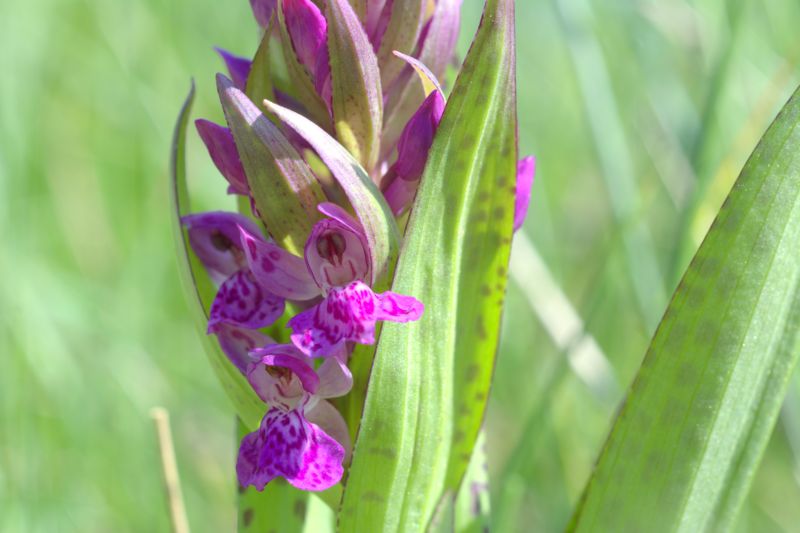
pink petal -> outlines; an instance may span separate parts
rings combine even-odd
[[[519,230],[523,224],[527,214],[530,200],[532,184],[534,179],[535,171],[535,159],[532,155],[523,159],[518,162],[517,173],[514,221],[514,231]]]
[[[319,377],[319,386],[315,394],[318,398],[335,398],[343,396],[351,391],[353,384],[352,374],[340,354],[326,359],[318,369],[317,373]],[[347,354],[342,354],[345,358]]]
[[[253,350],[250,355],[257,358],[257,362],[249,367],[247,377],[257,394],[267,403],[273,405],[285,405],[296,406],[297,401],[307,395],[316,393],[320,383],[320,378],[315,371],[309,358],[292,345],[284,345],[274,344]]]
[[[260,284],[276,295],[287,299],[298,300],[307,300],[320,295],[320,290],[308,272],[305,261],[301,258],[293,255],[272,242],[268,242],[242,228],[241,233],[241,242],[244,249],[250,269]]]
[[[445,100],[439,91],[435,90],[430,94],[407,124],[400,138],[398,145],[398,158],[390,172],[392,178],[385,192],[385,196],[393,212],[397,215],[406,209],[414,198],[418,184],[424,170],[428,155],[431,146],[445,107]]]
[[[420,301],[415,298],[387,291],[377,296],[379,302],[379,306],[376,315],[376,320],[385,320],[403,323],[418,320],[422,315],[424,311],[424,306]]]
[[[244,374],[247,372],[247,367],[258,360],[249,354],[250,352],[259,347],[274,343],[275,341],[269,337],[257,331],[238,327],[229,324],[221,323],[216,326],[215,331],[220,347],[237,369]]]
[[[381,319],[402,322],[418,319],[422,312],[422,304],[413,298],[389,293],[377,296],[373,292],[367,285],[360,281],[356,281],[345,287],[331,289],[324,301],[292,318],[286,325],[294,331],[291,336],[292,342],[305,353],[313,357],[323,357],[335,355],[346,346],[348,341],[369,345],[375,341],[374,334],[376,320]]]
[[[229,193],[249,196],[250,192],[245,172],[243,167],[232,135],[229,129],[203,119],[197,119],[195,123],[197,130],[207,149],[212,160],[217,168],[230,184]]]
[[[260,229],[251,219],[235,213],[221,212],[209,212],[184,216],[180,221],[188,228],[189,242],[194,252],[203,264],[214,282],[219,285],[236,272],[247,265],[246,258],[240,243],[240,227],[245,229],[253,235],[260,235]]]
[[[226,65],[232,81],[237,88],[243,91],[245,90],[251,67],[251,61],[246,58],[234,55],[227,51],[221,48],[214,48],[222,58]]]
[[[249,270],[241,270],[233,275],[221,285],[211,307],[208,328],[209,333],[215,332],[215,326],[220,323],[227,323],[251,329],[257,329],[272,325],[284,312],[284,299],[274,295],[263,288]]]
[[[344,462],[348,463],[352,450],[352,446],[350,436],[346,422],[338,410],[330,403],[324,400],[319,400],[312,408],[306,409],[305,414],[306,420],[311,423],[316,425],[341,445],[344,449],[345,453]]]
[[[334,219],[323,219],[315,224],[305,246],[305,259],[308,270],[318,286],[325,289],[335,286],[345,285],[355,280],[365,280],[369,278],[370,268],[365,236],[361,233],[354,232],[349,227]]]
[[[302,490],[319,491],[329,488],[339,482],[343,473],[342,462],[345,456],[344,448],[318,426],[307,421],[300,409],[287,412],[272,408],[265,416],[258,430],[245,436],[241,444],[237,461],[237,472],[240,484],[244,486],[253,485],[260,491],[275,477],[282,476],[292,485]]]

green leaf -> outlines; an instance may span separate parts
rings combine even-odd
[[[328,24],[328,44],[330,59],[333,110],[335,130],[340,141],[370,173],[377,163],[380,144],[380,133],[383,122],[383,95],[381,87],[381,75],[373,48],[355,12],[346,0],[329,0],[327,4],[326,17]]]
[[[680,531],[729,530],[746,493],[777,417],[791,372],[800,351],[800,116],[800,89],[783,109],[750,158],[675,293],[619,415],[571,524],[574,531]]]
[[[245,93],[250,100],[258,105],[266,99],[273,99],[273,88],[270,65],[271,61],[270,52],[270,45],[275,17],[273,14],[261,40],[261,42],[253,59],[247,81]]]
[[[516,111],[513,1],[509,0],[488,0],[483,21],[450,99],[433,144],[410,219],[392,290],[419,298],[427,306],[421,320],[411,324],[385,324],[381,334],[370,379],[365,407],[339,517],[340,531],[416,531],[426,528],[446,489],[457,489],[469,461],[484,412],[496,352],[512,234],[516,172]]]
[[[191,89],[181,110],[175,127],[172,145],[170,172],[171,176],[170,193],[173,212],[173,226],[181,280],[187,295],[187,302],[194,319],[204,347],[212,367],[240,417],[248,427],[253,428],[258,426],[264,411],[264,405],[243,376],[230,362],[220,348],[215,338],[206,335],[207,313],[216,291],[205,275],[202,266],[190,250],[187,233],[179,218],[190,213],[188,190],[186,180],[185,157],[186,130],[195,93],[193,82]]]
[[[256,205],[270,235],[286,249],[298,255],[302,255],[304,246],[313,225],[321,216],[317,209],[319,203],[326,201],[322,188],[308,165],[276,125],[271,122],[247,96],[222,75],[218,75],[217,80],[219,94],[228,124],[234,137]]]

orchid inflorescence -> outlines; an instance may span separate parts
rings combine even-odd
[[[228,127],[197,119],[196,127],[216,167],[228,182],[228,192],[244,199],[242,213],[210,212],[183,216],[191,247],[218,289],[209,311],[207,331],[265,404],[261,425],[241,441],[236,468],[240,484],[261,489],[279,475],[297,488],[319,492],[340,482],[351,451],[350,432],[341,413],[328,400],[349,394],[354,384],[349,367],[355,346],[376,343],[376,322],[407,322],[420,320],[425,306],[413,296],[383,290],[390,281],[392,257],[378,252],[367,201],[374,201],[402,225],[412,205],[446,104],[440,81],[453,57],[459,22],[460,0],[419,1],[419,14],[393,9],[394,0],[368,0],[358,14],[347,0],[250,0],[253,12],[265,35],[253,61],[219,50],[231,79],[219,74],[217,82]],[[533,157],[518,162],[514,230],[519,229],[526,214],[534,170]],[[272,73],[266,46],[275,41],[282,44],[285,73]],[[354,49],[354,64],[332,61],[331,46]],[[358,185],[375,197],[354,194],[352,179],[370,182]]]

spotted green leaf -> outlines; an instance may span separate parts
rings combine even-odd
[[[418,531],[426,528],[445,492],[457,490],[471,456],[485,408],[496,351],[511,242],[516,171],[516,114],[513,0],[487,0],[482,24],[445,110],[412,211],[393,284],[393,291],[418,297],[426,305],[422,320],[412,324],[385,324],[378,343],[352,465],[339,514],[340,531]]]
[[[676,291],[618,417],[570,527],[575,531],[674,531],[689,532],[729,530],[747,492],[778,415],[791,373],[800,350],[800,103],[799,89],[766,133],[743,170]]]

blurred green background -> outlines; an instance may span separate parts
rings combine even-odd
[[[228,531],[234,522],[234,426],[230,408],[206,361],[180,289],[169,218],[167,168],[171,129],[192,75],[197,79],[199,98],[194,115],[220,120],[212,76],[222,66],[210,47],[218,45],[245,55],[255,50],[258,35],[246,2],[32,0],[0,3],[0,225],[3,241],[0,263],[0,531],[165,531],[169,528],[149,408],[163,404],[170,412],[190,521],[195,531]],[[636,370],[670,294],[748,154],[800,79],[800,4],[790,0],[582,0],[520,1],[517,7],[520,151],[538,155],[538,172],[530,216],[516,244],[504,335],[487,422],[495,531],[557,531],[564,528],[606,434],[615,409]],[[800,379],[796,379],[740,520],[740,531],[800,531]],[[233,206],[193,131],[187,157],[197,208]],[[482,1],[465,0],[460,54],[464,53],[478,21]]]

